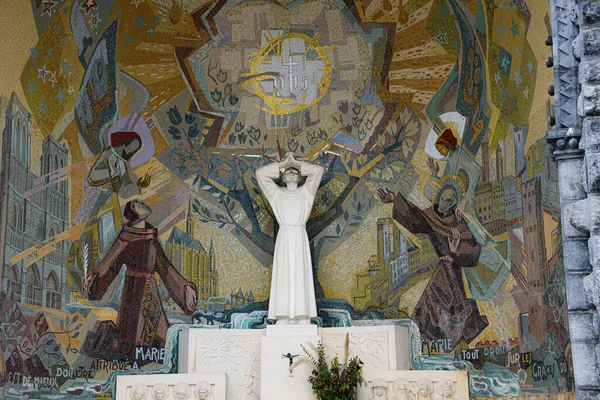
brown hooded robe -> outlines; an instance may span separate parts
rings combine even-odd
[[[453,261],[449,262],[440,260],[415,308],[411,317],[417,324],[423,337],[430,339],[451,339],[453,348],[461,341],[470,342],[488,325],[487,317],[480,315],[476,302],[467,298],[462,279],[462,268],[477,266],[481,248],[470,231],[464,220],[459,222],[453,214],[443,218],[435,210],[436,205],[422,210],[407,201],[399,192],[394,203],[393,218],[413,233],[427,234],[439,258],[446,256],[452,257]],[[456,254],[450,253],[449,242],[453,237],[451,228],[457,228],[460,233],[460,243]]]
[[[186,308],[185,287],[190,286],[196,291],[195,285],[184,278],[174,267],[166,256],[158,239],[157,229],[146,222],[144,228],[138,228],[125,225],[106,255],[91,273],[94,277],[89,288],[89,300],[98,300],[102,298],[110,285],[117,276],[123,264],[127,267],[118,315],[117,326],[121,334],[122,349],[145,346],[149,347],[164,343],[169,325],[159,294],[155,276],[156,271],[173,299],[188,316],[196,310]]]

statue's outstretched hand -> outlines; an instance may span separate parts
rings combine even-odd
[[[378,194],[380,198],[383,203],[390,203],[394,202],[396,195],[391,191],[387,188],[382,188],[384,189],[378,189]]]
[[[460,237],[460,232],[458,228],[454,227],[451,229],[453,237],[452,238],[448,238],[449,248],[449,249],[452,254],[456,254],[458,253],[458,249],[460,245],[461,238]]]
[[[464,215],[464,211],[467,203],[467,199],[465,198],[466,199],[462,199],[458,204],[455,211],[455,215],[457,219],[459,222],[462,221]]]
[[[438,176],[440,170],[440,166],[437,163],[432,157],[428,157],[427,161],[427,165],[430,171],[432,176]]]
[[[85,279],[84,284],[84,289],[83,287],[84,294],[87,298],[89,295],[90,287],[91,287],[97,275],[96,273],[92,273]]]
[[[185,287],[185,295],[186,309],[191,310],[195,311],[196,309],[196,303],[197,295],[195,290],[192,286],[188,285],[186,286]]]

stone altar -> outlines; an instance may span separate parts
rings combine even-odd
[[[283,356],[288,353],[292,356],[305,356],[300,345],[307,347],[309,342],[316,344],[322,340],[326,348],[326,355],[329,361],[336,356],[343,358],[345,336],[349,332],[350,344],[350,356],[358,355],[364,363],[365,370],[410,370],[409,329],[398,325],[328,328],[320,328],[315,325],[307,326],[271,326],[267,329],[186,329],[179,333],[179,373],[220,372],[227,374],[227,399],[236,400],[245,398],[256,399],[259,394],[261,399],[275,399],[286,393],[286,400],[314,398],[307,380],[311,369],[305,364],[301,364],[294,368],[292,377],[289,373],[289,358]],[[316,335],[292,335],[290,329],[300,330],[309,329],[316,330]],[[267,333],[268,331],[285,335],[275,336]],[[250,397],[243,397],[246,393],[250,393]]]

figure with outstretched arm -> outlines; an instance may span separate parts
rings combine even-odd
[[[386,188],[377,191],[383,203],[393,203],[393,218],[413,233],[427,234],[439,258],[439,262],[413,312],[412,317],[419,327],[422,336],[429,339],[451,339],[453,347],[462,341],[469,343],[488,325],[487,317],[480,315],[476,302],[467,298],[462,279],[462,268],[476,267],[482,246],[477,243],[466,222],[456,217],[455,210],[461,199],[462,194],[459,185],[447,180],[437,191],[433,205],[423,210],[412,204],[399,193],[395,194]]]
[[[129,222],[125,224],[114,243],[105,256],[86,279],[84,289],[90,300],[101,300],[109,287],[119,273],[124,264],[126,268],[125,277],[117,319],[117,326],[120,332],[121,345],[125,348],[144,346],[152,346],[156,343],[164,343],[169,324],[163,307],[155,277],[157,273],[174,301],[181,307],[185,314],[190,315],[196,310],[196,287],[179,273],[167,258],[159,241],[157,229],[144,220],[151,214],[150,207],[137,199],[126,204],[124,215]]]
[[[259,186],[272,208],[279,226],[273,259],[273,265],[268,318],[276,320],[278,324],[294,323],[309,324],[311,319],[317,317],[316,303],[309,243],[305,225],[309,217],[324,170],[322,166],[307,161],[299,160],[290,151],[282,161],[268,164],[258,169],[256,175]],[[274,180],[279,178],[282,169],[285,187],[278,186]],[[305,183],[300,186],[301,175],[306,177]]]

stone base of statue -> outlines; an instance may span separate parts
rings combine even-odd
[[[227,398],[237,400],[242,398],[255,399],[280,399],[284,393],[286,400],[314,399],[308,378],[311,370],[309,363],[302,363],[289,372],[290,359],[294,362],[300,357],[307,357],[302,349],[301,344],[316,357],[309,343],[315,346],[322,341],[326,350],[326,356],[329,361],[337,356],[339,360],[344,360],[345,352],[346,334],[349,340],[349,357],[357,356],[363,361],[365,370],[383,371],[410,370],[409,329],[399,325],[390,325],[326,328],[320,328],[315,325],[277,325],[262,329],[188,329],[181,331],[179,339],[179,373],[199,373],[218,372],[227,374]]]
[[[261,339],[265,334],[265,329],[215,329],[185,329],[179,333],[179,356],[178,373],[225,373],[227,377],[227,399],[257,399],[261,392],[261,382],[260,378],[261,366]]]
[[[285,400],[301,400],[314,398],[308,379],[311,373],[310,367],[303,363],[296,366],[290,371],[289,367],[301,357],[306,357],[301,345],[310,350],[309,342],[316,347],[321,338],[318,334],[310,336],[266,336],[261,338],[261,400],[280,400],[285,393]]]
[[[268,325],[266,328],[266,336],[314,336],[318,335],[318,329],[317,325],[313,324],[309,325],[303,325],[293,324],[291,325]]]

